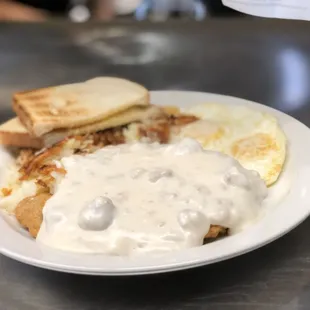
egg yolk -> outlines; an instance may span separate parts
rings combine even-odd
[[[231,153],[234,157],[239,158],[261,158],[267,155],[271,151],[278,151],[278,147],[275,141],[272,137],[267,134],[263,133],[259,133],[252,136],[241,139],[237,141],[232,145],[231,149]]]

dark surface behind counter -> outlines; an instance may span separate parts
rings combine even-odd
[[[284,111],[310,126],[310,23],[244,19],[240,20],[212,20],[202,24],[182,23],[154,24],[91,24],[77,25],[52,23],[43,25],[21,25],[0,24],[0,120],[3,121],[13,115],[10,108],[11,94],[19,90],[82,80],[101,75],[114,75],[132,79],[143,84],[152,90],[161,89],[177,89],[205,91],[236,96],[260,102]],[[310,244],[309,239],[310,223],[309,219],[285,237],[257,251],[229,261],[197,269],[165,275],[124,278],[100,278],[62,274],[30,267],[0,256],[0,309],[21,310],[61,310],[74,309],[78,310],[121,309],[155,309],[270,310],[310,309]]]

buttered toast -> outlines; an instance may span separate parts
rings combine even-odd
[[[32,148],[37,149],[42,148],[44,143],[42,139],[37,137],[31,136],[27,130],[19,120],[18,118],[13,118],[0,126],[0,144],[4,145],[20,147],[21,148]]]
[[[99,77],[85,82],[52,87],[18,93],[13,96],[13,107],[22,124],[26,127],[29,133],[34,136],[39,137],[54,130],[61,129],[69,129],[92,124],[134,107],[144,107],[149,105],[149,93],[145,87],[130,81],[118,78],[108,77]]]

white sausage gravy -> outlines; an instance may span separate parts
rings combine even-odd
[[[43,223],[37,238],[38,242],[60,250],[89,253],[104,253],[114,255],[133,255],[151,252],[158,253],[183,249],[202,245],[204,237],[208,232],[211,224],[228,227],[231,233],[237,232],[252,224],[258,219],[263,202],[267,195],[267,189],[263,181],[256,172],[244,169],[237,161],[230,157],[217,152],[203,150],[197,141],[190,139],[185,139],[178,143],[171,145],[147,144],[140,143],[106,147],[92,154],[84,156],[76,155],[63,158],[58,164],[68,172],[64,177],[58,178],[54,194],[47,202],[43,212]]]

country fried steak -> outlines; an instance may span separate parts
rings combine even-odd
[[[43,220],[42,210],[46,202],[53,194],[53,188],[55,181],[55,174],[65,175],[67,171],[57,166],[57,161],[66,156],[76,154],[83,155],[92,153],[106,146],[122,144],[127,142],[127,133],[134,127],[137,140],[145,140],[148,142],[168,143],[171,131],[177,130],[181,127],[197,120],[195,116],[181,114],[179,111],[172,108],[165,108],[165,113],[158,118],[150,120],[144,123],[133,123],[127,126],[118,127],[85,135],[69,137],[49,148],[37,152],[31,149],[22,149],[17,159],[17,164],[19,167],[19,182],[34,180],[37,188],[36,195],[26,198],[19,202],[14,212],[17,220],[23,227],[27,229],[32,237],[36,238]],[[229,229],[216,225],[212,225],[205,238],[206,242],[227,235]],[[6,192],[10,195],[10,188],[1,190]]]

